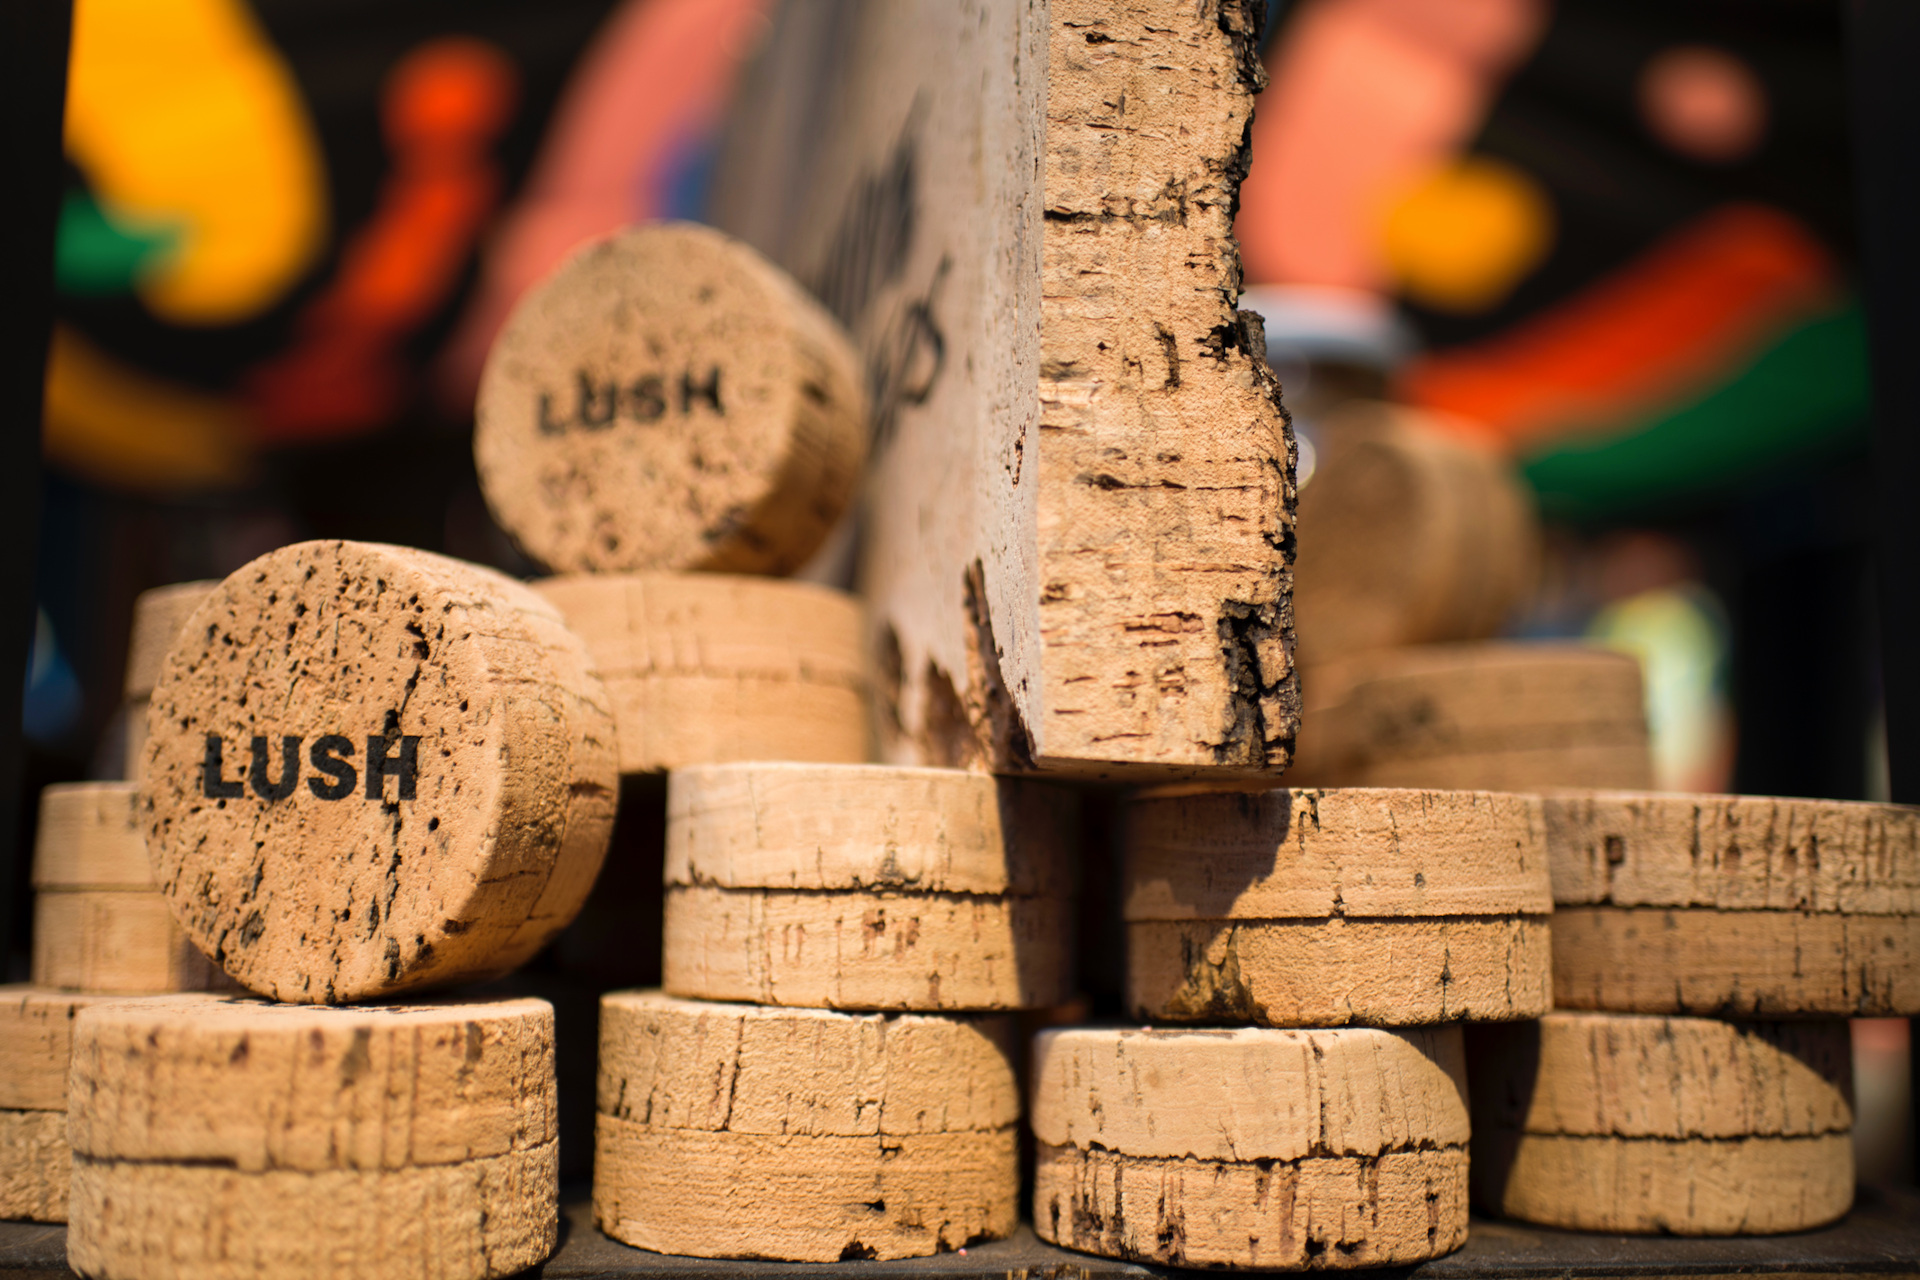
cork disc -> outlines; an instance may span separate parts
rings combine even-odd
[[[1557,793],[1544,798],[1544,813],[1557,904],[1906,915],[1920,913],[1920,808],[1899,805],[1769,797],[1636,792]]]
[[[155,689],[147,774],[148,844],[157,879],[189,937],[241,984],[277,999],[335,1004],[503,973],[526,959],[573,917],[596,875],[610,832],[618,773],[610,711],[585,649],[552,607],[521,585],[489,570],[410,549],[344,542],[310,542],[280,549],[238,570],[197,611]]]
[[[501,524],[530,554],[559,573],[687,569],[781,575],[799,566],[818,548],[852,497],[865,453],[865,409],[858,357],[835,321],[794,283],[749,248],[709,228],[677,222],[630,228],[584,246],[521,300],[494,343],[480,383],[474,453],[486,499]]]
[[[194,610],[221,585],[218,581],[185,582],[151,589],[140,594],[134,604],[123,695],[129,702],[147,698],[158,683],[167,653]]]
[[[216,1164],[243,1172],[392,1169],[449,1164],[547,1147],[555,1141],[552,1009],[533,999],[331,1008],[200,997],[167,997],[84,1008],[74,1025],[70,1084],[71,1136],[75,1151],[98,1160]]]
[[[124,996],[64,992],[22,984],[0,986],[0,1110],[66,1111],[72,1025],[82,1009],[98,1004],[124,1002]]]
[[[817,585],[713,574],[651,573],[564,576],[537,581],[532,587],[557,607],[590,651],[609,692],[618,729],[622,773],[649,772],[728,760],[799,760],[857,764],[870,756],[860,607],[852,596]]]
[[[924,1010],[1013,1009],[1055,1004],[1070,994],[1073,924],[1071,843],[1077,811],[1072,796],[1043,784],[940,769],[775,763],[701,766],[673,772],[668,789],[664,987],[683,997],[856,1009]]]
[[[66,1114],[62,1111],[0,1109],[0,1220],[26,1220],[53,1223],[66,1222],[68,1214],[71,1155],[66,1136]]]
[[[1288,777],[1298,785],[1413,787],[1527,792],[1557,787],[1645,788],[1652,780],[1640,664],[1628,655],[1583,644],[1480,642],[1410,646],[1321,663],[1301,672],[1303,709],[1296,761]]]
[[[1746,1023],[1622,1014],[1552,1013],[1537,1023],[1469,1029],[1473,1116],[1473,1195],[1482,1208],[1546,1225],[1585,1230],[1712,1235],[1802,1230],[1836,1220],[1851,1205],[1854,1189],[1850,1038],[1846,1022]]]
[[[143,814],[138,787],[130,782],[85,782],[49,785],[41,793],[38,827],[32,869],[32,883],[36,889],[153,889],[154,880],[147,856]]]
[[[1395,406],[1354,402],[1329,419],[1312,481],[1301,487],[1296,527],[1300,538],[1294,573],[1294,604],[1301,663],[1310,666],[1369,650],[1415,644],[1478,639],[1493,634],[1530,587],[1538,565],[1538,529],[1529,494],[1504,458],[1429,425],[1422,413]]]
[[[229,986],[231,980],[194,945],[175,920],[166,898],[156,889],[42,890],[36,895],[30,973],[34,985],[98,993],[153,994],[203,990]]]
[[[1466,1239],[1468,1117],[1460,1033],[1457,1028],[1396,1032],[1366,1028],[1314,1031],[1245,1028],[1203,1032],[1075,1028],[1041,1033],[1035,1040],[1032,1119],[1037,1151],[1034,1221],[1037,1234],[1054,1243],[1104,1255],[1171,1265],[1281,1269],[1346,1268],[1413,1263],[1448,1253]]]
[[[1553,974],[1555,1007],[1655,1014],[1695,1014],[1728,1017],[1871,1017],[1920,1015],[1920,916],[1813,912],[1601,907],[1557,907],[1553,919]]]
[[[1534,797],[1467,792],[1355,789],[1159,795],[1133,801],[1123,816],[1130,1005],[1143,1017],[1161,1021],[1251,1022],[1274,1026],[1413,1025],[1449,1020],[1531,1018],[1551,1007],[1548,881],[1539,803]]]
[[[1009,1234],[1017,1222],[1016,1128],[1020,1101],[1012,1063],[1013,1027],[1009,1021],[730,1006],[674,999],[656,992],[617,992],[602,998],[594,1196],[596,1220],[605,1232],[630,1244],[667,1253],[809,1261],[922,1256]]]

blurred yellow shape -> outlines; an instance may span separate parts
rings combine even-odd
[[[183,324],[216,325],[248,319],[275,303],[299,278],[323,245],[327,229],[324,163],[316,136],[290,70],[241,0],[77,0],[66,121],[67,156],[82,169],[103,207],[133,223],[179,227],[179,246],[139,279],[138,292],[157,317]]]
[[[1405,297],[1435,310],[1463,314],[1482,312],[1500,304],[1545,255],[1553,237],[1553,213],[1547,196],[1535,181],[1515,167],[1487,157],[1469,156],[1454,160],[1427,175],[1391,203],[1384,223],[1383,248],[1388,266]]]
[[[48,462],[84,479],[117,488],[155,494],[230,487],[248,480],[251,462],[240,413],[229,400],[141,374],[100,351],[66,326],[57,326],[52,337],[46,388],[43,452]]]

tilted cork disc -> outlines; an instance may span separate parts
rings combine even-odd
[[[668,780],[664,986],[680,996],[861,1009],[930,1010],[1009,1009],[1052,1005],[1069,995],[1072,921],[1074,797],[1046,784],[947,770],[890,766],[733,764],[679,769]]]
[[[1474,1127],[1472,1183],[1480,1207],[1546,1225],[1585,1230],[1713,1235],[1799,1230],[1821,1225],[1846,1213],[1854,1192],[1850,1038],[1846,1022],[1733,1023],[1710,1019],[1556,1012],[1535,1023],[1468,1029]]]
[[[1017,1220],[1016,1125],[1019,1113],[1011,1021],[767,1008],[680,1000],[655,992],[618,992],[602,998],[594,1197],[596,1218],[603,1231],[630,1244],[663,1252],[805,1261],[922,1256],[1010,1233]]]
[[[538,999],[329,1008],[186,996],[89,1006],[74,1023],[68,1122],[74,1155],[68,1258],[84,1274],[117,1277],[270,1275],[480,1278],[512,1274],[545,1258],[557,1236],[557,1152],[552,1008]]]
[[[1448,1253],[1466,1239],[1468,1114],[1460,1033],[1456,1027],[1398,1032],[1374,1029],[1173,1031],[1074,1028],[1040,1033],[1034,1044],[1032,1123],[1038,1150],[1033,1222],[1042,1239],[1088,1252],[1173,1265],[1285,1269],[1346,1268],[1412,1263]]]
[[[1532,797],[1470,792],[1356,789],[1158,795],[1134,800],[1124,811],[1130,1005],[1143,1017],[1167,1021],[1252,1022],[1273,1026],[1408,1025],[1463,1019],[1510,1019],[1536,1016],[1551,1006],[1548,913],[1551,903],[1538,799]]]
[[[615,710],[622,773],[648,772],[727,760],[797,760],[856,763],[870,758],[860,604],[846,593],[811,584],[712,574],[648,573],[564,576],[537,581],[532,587],[557,607],[591,652]]]
[[[1707,1013],[1731,1016],[1894,1016],[1920,1013],[1920,809],[1898,805],[1783,798],[1624,792],[1572,792],[1547,796],[1545,807],[1556,902],[1555,969],[1558,1005],[1651,1013]]]
[[[160,886],[189,937],[243,985],[281,1000],[330,1003],[366,999],[504,972],[524,961],[573,917],[597,873],[610,832],[618,776],[611,713],[586,651],[549,603],[495,572],[411,549],[345,542],[310,542],[280,549],[240,569],[196,611],[156,690],[147,779],[149,852]]]
[[[1585,644],[1480,642],[1409,646],[1325,662],[1302,671],[1302,720],[1296,762],[1288,776],[1296,785],[1415,787],[1529,792],[1554,787],[1647,787],[1652,779],[1640,664],[1628,655]]]
[[[1505,457],[1440,429],[1417,409],[1350,401],[1323,423],[1322,446],[1310,483],[1301,487],[1296,525],[1300,541],[1293,579],[1299,660],[1308,667],[1363,651],[1412,644],[1476,639],[1493,634],[1530,588],[1538,566],[1538,530],[1530,495]]]
[[[786,276],[746,246],[708,228],[680,222],[633,227],[585,245],[521,300],[492,347],[479,389],[474,453],[486,499],[501,524],[533,556],[560,573],[683,568],[782,575],[802,564],[820,545],[854,494],[865,450],[865,404],[858,358],[836,322]]]

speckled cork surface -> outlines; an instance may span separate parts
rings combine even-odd
[[[495,517],[529,554],[559,573],[683,569],[784,575],[817,550],[852,498],[866,449],[865,401],[858,358],[836,322],[785,275],[749,248],[706,226],[655,222],[587,243],[521,300],[493,345],[479,389],[474,452],[483,489]]]
[[[236,571],[195,613],[156,686],[147,772],[147,836],[157,880],[188,936],[243,986],[281,1000],[325,1004],[370,999],[504,972],[523,962],[571,919],[594,880],[610,834],[617,778],[614,730],[605,692],[581,643],[537,594],[496,572],[411,549],[344,542],[308,542],[280,549]]]

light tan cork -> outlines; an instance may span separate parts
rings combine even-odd
[[[558,572],[614,572],[657,568],[782,575],[805,563],[829,533],[854,493],[865,451],[865,403],[859,359],[837,323],[784,274],[751,249],[710,228],[684,223],[654,223],[624,230],[584,245],[520,301],[492,347],[479,388],[474,448],[482,489],[498,521],[534,557]]]
[[[1128,804],[1122,819],[1129,949],[1128,1003],[1141,1017],[1160,1021],[1254,1023],[1272,1026],[1413,1025],[1462,1019],[1510,1019],[1536,1016],[1550,1007],[1549,889],[1539,800],[1529,796],[1388,789],[1295,790],[1246,793],[1151,795]]]
[[[1493,635],[1529,592],[1538,569],[1539,531],[1531,494],[1504,456],[1452,433],[1420,410],[1355,400],[1322,420],[1317,466],[1300,493],[1294,595],[1299,660],[1306,669],[1371,650],[1437,642],[1474,640]]]
[[[1545,796],[1545,820],[1557,904],[1833,912],[1882,915],[1920,914],[1920,808],[1900,805],[1770,797],[1641,792],[1568,793]]]
[[[82,1274],[120,1280],[243,1280],[263,1276],[310,1280],[349,1275],[375,1280],[489,1280],[514,1274],[547,1258],[557,1241],[557,1142],[452,1164],[365,1169],[283,1170],[249,1173],[213,1165],[106,1161],[75,1155],[67,1249],[69,1265]]]
[[[1853,1201],[1851,1042],[1846,1022],[1738,1023],[1699,1018],[1556,1012],[1534,1023],[1468,1029],[1474,1126],[1472,1189],[1480,1208],[1542,1224],[1580,1230],[1699,1235],[1749,1234],[1807,1229],[1839,1218]]]
[[[164,896],[156,888],[101,890],[41,890],[35,897],[30,977],[35,985],[76,991],[138,995],[217,989],[232,986],[227,976],[204,955],[179,927]]]
[[[451,1164],[538,1149],[556,1140],[552,1009],[544,1001],[529,999],[334,1008],[178,997],[88,1007],[74,1023],[69,1099],[71,1140],[77,1152],[100,1161],[200,1163],[255,1173],[270,1171],[376,1170]]]
[[[130,702],[147,699],[158,683],[166,655],[188,619],[204,600],[220,586],[219,581],[203,580],[168,585],[144,591],[135,599],[122,697]]]
[[[1451,1251],[1466,1239],[1468,1109],[1460,1032],[1451,1027],[1408,1032],[1371,1029],[1174,1031],[1078,1028],[1044,1032],[1034,1041],[1033,1118],[1037,1149],[1034,1223],[1043,1240],[1109,1256],[1171,1265],[1300,1270],[1414,1263]]]
[[[71,1153],[66,1137],[66,1112],[49,1110],[16,1110],[0,1108],[0,1220],[26,1220],[53,1223],[67,1222],[68,1211]]]
[[[618,730],[622,773],[650,772],[728,760],[793,760],[857,763],[870,758],[861,608],[855,597],[822,586],[716,574],[640,573],[559,576],[532,583],[587,645],[611,698]]]
[[[189,937],[245,987],[282,1000],[338,1004],[504,973],[528,958],[572,918],[595,878],[610,835],[617,781],[616,746],[608,700],[585,649],[550,604],[494,571],[410,549],[346,542],[309,542],[283,548],[241,568],[198,608],[156,687],[147,783],[148,848],[160,886]]]
[[[1484,642],[1416,645],[1327,661],[1302,672],[1303,715],[1296,764],[1287,777],[1293,785],[1417,787],[1527,792],[1559,787],[1646,788],[1653,781],[1638,660],[1618,652],[1581,643]]]
[[[86,782],[50,785],[42,790],[31,880],[36,889],[152,889],[155,883],[147,855],[141,802],[137,785],[131,782]]]
[[[1700,908],[1573,907],[1556,908],[1553,919],[1554,1006],[1652,1014],[1689,1014],[1731,1017],[1868,1017],[1920,1015],[1920,916]]]
[[[618,1240],[657,1251],[707,1256],[811,1261],[922,1256],[1009,1234],[1018,1220],[1016,1126],[1019,1110],[1010,1020],[850,1014],[685,1001],[655,992],[622,992],[603,997],[594,1194],[596,1221]]]
[[[926,1011],[1032,1008],[1058,1003],[1070,995],[1076,807],[1073,796],[1047,784],[946,770],[893,766],[728,764],[674,771],[668,783],[664,987],[679,996],[799,1006]]]

